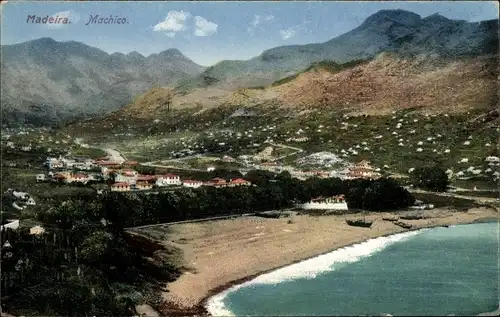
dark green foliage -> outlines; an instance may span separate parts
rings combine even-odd
[[[417,168],[412,172],[411,179],[412,183],[415,187],[438,192],[444,192],[447,190],[449,183],[449,179],[444,169],[436,165],[433,166],[426,166]]]
[[[124,232],[120,216],[134,214],[134,209],[121,209],[128,206],[120,203],[119,197],[110,196],[103,200],[76,197],[70,200],[59,202],[59,206],[39,214],[39,220],[43,222],[47,232],[41,236],[32,236],[24,229],[16,231],[8,230],[2,231],[2,242],[7,240],[12,244],[11,257],[2,257],[2,273],[1,280],[3,308],[18,315],[48,315],[71,316],[105,315],[128,316],[133,315],[134,311],[133,307],[141,301],[141,294],[152,292],[151,285],[172,281],[180,275],[180,269],[173,262],[157,257],[165,251],[162,246],[145,239],[139,239]],[[133,200],[124,200],[128,203],[134,205]],[[108,224],[100,221],[107,218]],[[152,258],[154,263],[145,259]],[[127,291],[122,289],[126,285]]]

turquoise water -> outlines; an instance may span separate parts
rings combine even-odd
[[[363,244],[339,251],[267,274],[236,289],[212,298],[207,307],[213,315],[257,315],[261,316],[296,315],[374,315],[388,314],[397,315],[472,315],[497,309],[499,301],[499,225],[494,222],[423,230],[385,238],[378,238]]]

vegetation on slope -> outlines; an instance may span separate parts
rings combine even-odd
[[[323,70],[333,74],[337,73],[343,70],[351,68],[367,62],[367,60],[355,60],[344,63],[336,63],[335,61],[326,60],[322,61],[313,63],[303,71],[287,77],[278,80],[271,84],[271,87],[275,87],[287,83],[291,82],[295,79],[301,74],[308,72],[317,71]]]

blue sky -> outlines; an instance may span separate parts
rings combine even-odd
[[[300,44],[323,42],[346,32],[358,26],[370,15],[382,9],[403,9],[414,12],[424,17],[438,12],[448,18],[475,21],[498,18],[498,5],[494,2],[320,2],[167,2],[28,2],[10,1],[2,4],[2,44],[13,44],[43,37],[51,37],[59,41],[75,40],[101,49],[109,53],[118,52],[127,53],[133,51],[146,55],[159,52],[169,48],[176,48],[197,63],[208,66],[225,59],[247,59],[259,55],[263,50],[281,45]],[[71,24],[45,25],[26,23],[28,15],[45,16],[67,16]],[[87,24],[90,15],[97,15],[101,17],[122,17],[127,19],[128,24]]]

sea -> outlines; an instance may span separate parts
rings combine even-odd
[[[213,316],[358,316],[362,315],[375,316],[390,315],[399,316],[469,316],[496,310],[499,305],[499,254],[499,223],[491,222],[418,230],[377,238],[310,259],[261,275],[250,281],[233,287],[209,299],[206,307]]]

